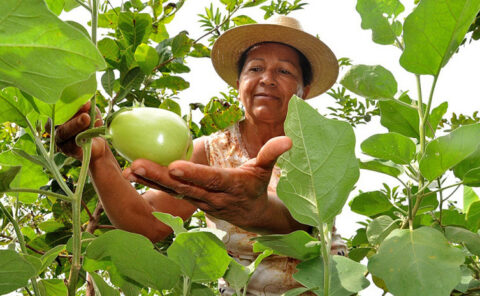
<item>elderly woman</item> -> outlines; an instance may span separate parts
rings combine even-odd
[[[216,71],[229,84],[238,88],[239,98],[245,109],[245,118],[227,129],[195,140],[193,156],[190,161],[175,161],[166,168],[147,160],[137,160],[122,173],[106,142],[99,138],[94,139],[90,173],[105,210],[112,223],[119,228],[144,235],[154,242],[164,239],[172,230],[157,220],[151,213],[157,211],[165,212],[187,219],[199,208],[206,213],[208,226],[226,231],[225,244],[230,255],[243,264],[248,264],[255,259],[250,239],[258,234],[287,233],[297,230],[309,230],[309,227],[294,220],[285,206],[277,196],[275,190],[280,174],[275,164],[277,158],[291,147],[291,140],[284,136],[284,124],[289,100],[294,94],[305,99],[319,95],[332,86],[338,74],[337,60],[328,47],[317,38],[304,32],[296,20],[288,17],[278,17],[270,24],[257,24],[241,26],[228,31],[221,36],[214,45],[211,58]],[[252,295],[278,295],[299,285],[292,277],[297,261],[288,257],[272,256],[262,262],[251,281],[247,292]],[[86,128],[90,121],[88,114],[89,106],[85,104],[73,119],[58,128],[58,145],[67,154],[80,158],[82,150],[73,143],[74,135]],[[130,185],[129,181],[138,182],[153,188],[141,195]],[[346,250],[335,234],[331,252],[341,254]],[[230,295],[234,292],[228,288],[228,283],[220,283],[220,290],[225,295]]]

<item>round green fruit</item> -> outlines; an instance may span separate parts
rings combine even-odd
[[[188,127],[184,120],[176,114],[170,111],[162,109],[147,107],[138,107],[119,111],[114,116],[108,127],[108,134],[112,144],[118,153],[128,160],[133,161],[140,158],[148,159],[161,165],[166,166],[176,160],[188,160],[191,156],[193,149],[193,144],[191,135]]]

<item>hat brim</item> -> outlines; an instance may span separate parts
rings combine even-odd
[[[243,52],[254,44],[265,42],[277,42],[286,44],[291,46],[303,53],[310,63],[312,68],[312,81],[310,85],[310,90],[306,98],[307,99],[317,96],[325,92],[334,84],[338,76],[339,69],[337,60],[330,48],[317,38],[303,31],[281,25],[271,24],[250,24],[233,28],[225,32],[218,38],[213,47],[211,53],[211,59],[214,67],[219,76],[231,86],[237,88],[238,73],[237,66],[239,59]]]

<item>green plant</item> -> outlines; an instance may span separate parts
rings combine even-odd
[[[114,114],[108,126],[107,133],[116,151],[130,161],[140,158],[145,158],[166,166],[173,161],[181,159],[188,160],[191,156],[193,149],[192,137],[186,123],[177,115],[170,111],[157,108],[145,107],[134,107],[133,109],[127,110],[121,110]]]

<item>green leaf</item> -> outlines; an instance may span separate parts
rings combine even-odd
[[[15,179],[9,184],[13,188],[25,188],[38,189],[46,184],[49,179],[44,172],[43,167],[31,162],[16,154],[11,150],[9,150],[4,152],[0,153],[0,166],[16,166],[20,165],[22,169],[15,177]],[[14,148],[22,150],[32,155],[36,154],[36,146],[28,135],[26,134],[20,138],[15,145]],[[38,195],[33,193],[12,193],[14,197],[18,195],[20,201],[29,204],[37,200]]]
[[[133,45],[133,51],[135,51],[136,47],[143,42],[147,42],[149,37],[152,30],[152,19],[150,15],[145,13],[133,13],[129,11],[119,13],[118,22],[118,28],[129,45]]]
[[[358,95],[371,99],[393,99],[397,91],[397,83],[392,73],[380,65],[371,66],[367,65],[356,65],[351,67],[349,71],[344,76],[340,82],[344,87]]]
[[[408,164],[413,161],[416,153],[416,146],[414,142],[407,137],[397,133],[389,133],[385,134],[377,134],[370,137],[361,143],[361,149],[366,154],[378,158],[386,160],[390,160],[397,164]]]
[[[395,42],[397,36],[400,36],[401,28],[399,33],[396,27],[400,23],[396,22],[391,25],[389,18],[395,17],[404,11],[404,6],[397,0],[358,0],[357,3],[356,9],[359,13],[362,19],[361,25],[362,29],[372,29],[372,38],[374,42],[385,45],[392,44]]]
[[[155,27],[154,25],[151,35],[150,33],[150,39],[158,43],[163,41],[170,37],[164,23],[157,23]]]
[[[25,128],[28,127],[26,116],[28,114],[33,110],[31,105],[28,101],[23,95],[20,90],[16,88],[8,87],[0,91],[0,123],[9,122],[15,123],[20,126]]]
[[[135,59],[139,66],[146,75],[148,75],[152,73],[153,69],[157,66],[159,62],[159,58],[158,54],[154,48],[144,43],[142,43],[136,48],[134,56],[135,56]]]
[[[74,9],[75,8],[80,6],[80,4],[75,0],[65,0],[64,10],[67,12],[68,12]],[[84,2],[85,3],[83,0],[80,0],[80,2]]]
[[[188,276],[193,282],[212,281],[222,277],[227,269],[231,259],[228,255],[224,245],[214,234],[207,232],[193,232],[185,233],[185,232],[177,235],[175,240],[167,250],[168,257],[179,265],[184,275]]]
[[[389,132],[396,132],[408,137],[415,138],[419,138],[419,133],[418,129],[419,125],[419,119],[418,112],[415,108],[402,105],[394,100],[384,101],[379,102],[379,106],[381,115],[381,124],[389,130]]]
[[[463,211],[466,213],[471,204],[476,201],[479,201],[480,199],[479,197],[473,189],[467,186],[463,186],[463,191],[464,189],[463,196]]]
[[[243,117],[242,111],[238,105],[227,102],[216,98],[212,98],[209,103],[205,106],[204,111],[204,116],[200,122],[202,126],[202,132],[207,135],[218,130],[220,130],[232,125]]]
[[[239,26],[249,24],[253,24],[257,22],[248,16],[246,15],[241,15],[233,18],[232,19],[236,26]]]
[[[0,84],[16,86],[27,93],[45,102],[53,103],[60,99],[63,90],[68,86],[87,79],[96,71],[105,68],[105,62],[94,45],[82,32],[63,22],[50,12],[43,1],[29,0],[20,1],[14,0],[5,0],[0,2],[0,19],[2,19],[2,28],[0,35]]]
[[[306,247],[305,245],[310,242],[319,242],[304,231],[297,231],[284,235],[275,234],[273,235],[263,235],[252,239],[260,243],[264,246],[270,248],[278,254],[285,256],[290,257],[301,260],[307,260],[316,257],[320,255],[320,246],[318,245],[311,247]],[[254,252],[260,251],[255,249],[254,245]]]
[[[277,187],[277,193],[296,220],[302,223],[315,226],[330,222],[341,210],[359,176],[359,167],[354,153],[355,143],[355,138],[352,127],[347,123],[329,119],[322,116],[314,109],[300,98],[294,96],[290,101],[285,126],[285,134],[293,140],[293,148],[282,155],[278,163],[283,172]]]
[[[179,217],[172,216],[171,214],[159,212],[154,212],[153,215],[163,223],[170,227],[174,232],[176,236],[180,233],[187,232],[187,231],[184,227],[184,223],[182,219]]]
[[[171,48],[172,46],[172,53],[175,58],[181,58],[188,54],[190,51],[193,41],[189,38],[188,37],[186,31],[182,31],[177,35],[173,38]]]
[[[3,192],[9,189],[10,189],[10,185],[20,171],[21,170],[21,166],[11,166],[13,167],[7,166],[1,166],[0,164],[0,192]]]
[[[342,256],[337,256],[335,255],[331,257],[330,286],[329,295],[336,296],[348,296],[360,291],[369,286],[369,281],[364,277],[368,270],[364,265]],[[322,257],[318,257],[313,259],[299,263],[297,266],[298,272],[293,275],[293,278],[308,288],[313,288],[318,287],[317,289],[313,289],[313,292],[318,295],[324,295],[323,286],[324,288],[324,267]]]
[[[160,108],[173,112],[180,116],[182,115],[181,112],[181,108],[179,104],[175,101],[171,99],[167,98],[163,100],[159,107]]]
[[[120,92],[116,95],[116,100],[119,101],[126,97],[130,92],[132,90],[140,87],[145,75],[139,67],[136,67],[127,72],[121,83],[121,87]]]
[[[458,47],[462,42],[469,27],[473,22],[480,8],[480,0],[458,0],[454,1],[442,0],[422,0],[416,8],[406,19],[404,25],[404,38],[405,48],[400,59],[400,64],[408,71],[418,74],[428,74],[437,76],[443,66],[445,66]]]
[[[243,6],[244,8],[257,6],[269,0],[250,0],[246,2]]]
[[[463,179],[463,184],[468,186],[475,187],[480,187],[480,167],[468,171],[464,176]]]
[[[38,282],[38,287],[41,295],[44,296],[67,296],[68,292],[67,287],[62,279],[43,279]]]
[[[115,81],[115,75],[113,70],[111,69],[107,69],[107,71],[102,75],[101,80],[102,85],[106,93],[112,96],[113,92],[114,85]]]
[[[431,138],[434,138],[435,132],[439,124],[442,119],[448,108],[448,104],[447,102],[443,102],[443,103],[433,109],[428,119],[426,129],[426,135]]]
[[[368,224],[366,233],[369,242],[373,245],[378,245],[395,229],[399,228],[396,221],[394,221],[390,216],[383,215],[376,218]]]
[[[267,257],[271,255],[273,251],[269,249],[264,251],[259,255],[257,257],[254,261],[247,266],[245,266],[237,262],[236,260],[232,259],[226,272],[223,278],[228,282],[229,286],[233,288],[238,291],[241,289],[246,287],[251,277],[254,273],[259,264]]]
[[[93,280],[94,287],[96,294],[96,295],[103,296],[119,296],[120,292],[107,284],[101,276],[94,272],[90,272],[92,273],[89,273]]]
[[[466,213],[466,218],[467,224],[469,229],[475,232],[480,228],[480,201],[474,201],[474,202],[470,204]]]
[[[0,294],[6,294],[27,285],[29,279],[34,276],[36,272],[35,268],[20,255],[14,251],[10,250],[0,250],[0,274],[3,274],[0,278]]]
[[[390,210],[394,206],[390,202],[385,194],[380,191],[375,191],[371,192],[365,192],[360,194],[353,199],[350,203],[351,210],[356,213],[367,216],[371,217]]]
[[[89,260],[99,262],[107,260],[111,261],[121,275],[141,285],[147,286],[159,290],[172,288],[176,283],[180,274],[180,270],[174,262],[168,258],[154,250],[153,244],[144,236],[120,230],[112,230],[102,235],[96,239],[87,247],[86,256]],[[84,266],[85,271],[94,271]]]
[[[59,254],[60,253],[65,250],[65,245],[59,245],[47,251],[40,259],[42,263],[42,265],[40,269],[39,269],[37,273],[38,275],[42,272],[56,259]]]
[[[397,177],[403,173],[403,168],[397,165],[392,162],[387,162],[375,159],[375,160],[364,162],[360,161],[359,164],[360,169],[362,169],[379,172],[385,174],[395,177]]]
[[[187,55],[194,57],[199,57],[197,58],[204,57],[210,57],[210,49],[204,45],[199,43],[197,43],[193,45],[193,50]]]
[[[118,45],[115,41],[115,40],[108,38],[104,38],[98,42],[98,48],[107,63],[114,67],[118,66],[120,62],[120,49]]]
[[[479,145],[478,138],[480,138],[480,124],[473,124],[460,127],[449,134],[438,138],[430,142],[426,147],[425,153],[420,161],[419,166],[421,172],[424,177],[431,181],[435,179],[457,164],[459,163],[476,150]]]
[[[168,88],[174,91],[178,91],[183,90],[189,87],[190,86],[189,82],[185,81],[182,77],[178,76],[169,76],[165,75],[155,80],[151,85],[151,87],[162,89]]]
[[[64,6],[64,0],[47,0],[45,1],[50,11],[52,11],[55,15],[59,16],[63,10]]]
[[[466,215],[459,212],[457,208],[453,208],[455,209],[444,209],[442,212],[442,225],[447,226],[447,225],[451,225],[467,227],[466,219]],[[439,218],[439,212],[435,213],[436,218]]]
[[[458,178],[462,180],[463,180],[466,174],[473,169],[480,168],[480,145],[475,151],[459,163],[453,168],[454,175]]]
[[[414,295],[437,296],[448,296],[452,290],[460,280],[460,265],[464,262],[465,258],[461,251],[450,245],[441,232],[429,227],[424,227],[414,230],[394,230],[383,242],[380,246],[378,253],[370,258],[368,266],[368,270],[374,275],[384,280],[390,292],[394,295]]]
[[[197,283],[192,283],[190,292],[192,296],[215,296],[216,294],[208,287],[204,285]]]
[[[460,244],[464,243],[468,250],[473,254],[480,257],[480,235],[463,228],[457,227],[449,226],[445,228],[445,235],[448,240],[452,242]]]

